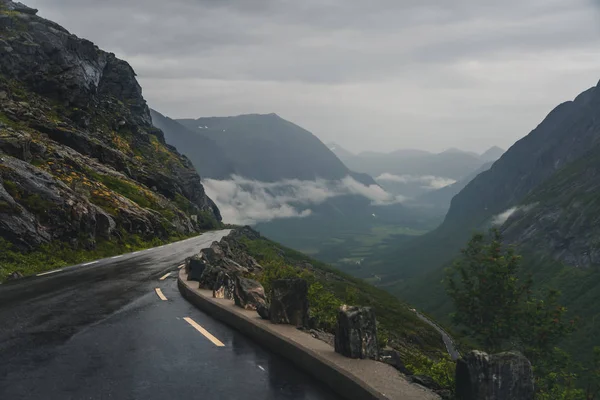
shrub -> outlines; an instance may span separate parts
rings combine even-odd
[[[436,360],[433,360],[419,353],[409,352],[404,359],[406,368],[416,375],[423,375],[431,377],[435,382],[443,388],[454,392],[455,386],[455,377],[456,363],[451,360],[449,356],[445,355]]]

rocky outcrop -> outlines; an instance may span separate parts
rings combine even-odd
[[[219,243],[226,248],[230,258],[240,265],[246,268],[250,272],[255,273],[259,273],[262,271],[262,267],[253,257],[249,255],[247,250],[241,238],[257,239],[261,236],[251,228],[247,226],[234,230]]]
[[[381,350],[379,358],[380,361],[392,366],[404,374],[409,375],[410,371],[406,367],[403,361],[402,362],[402,357],[400,353],[396,350],[389,348]]]
[[[165,143],[162,132],[152,126],[149,111],[132,68],[114,55],[101,50],[89,41],[76,37],[60,26],[37,16],[37,11],[21,4],[5,0],[0,0],[0,236],[21,250],[34,250],[47,243],[58,241],[85,249],[93,249],[97,241],[106,239],[125,240],[127,235],[134,234],[147,239],[168,237],[175,234],[191,234],[220,220],[218,209],[205,193],[198,175],[189,161]]]
[[[308,285],[306,280],[297,278],[295,279],[289,279],[273,280],[272,285],[270,315],[271,321],[276,324],[288,324],[300,327],[308,326],[308,313],[309,309],[308,294]]]
[[[517,352],[510,352],[491,355],[478,351],[472,351],[457,361],[456,374],[456,395],[459,400],[501,400],[505,399],[518,400],[532,400],[534,396],[534,381],[531,363],[521,354]]]
[[[343,305],[338,312],[336,329],[335,334],[335,351],[349,358],[374,359],[378,359],[378,349],[376,320],[374,311],[369,307],[355,307]]]
[[[233,295],[234,301],[237,306],[249,310],[257,310],[257,306],[262,308],[266,306],[266,298],[264,288],[259,282],[236,275],[235,278],[235,285]]]

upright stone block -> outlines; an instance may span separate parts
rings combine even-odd
[[[378,359],[377,331],[375,314],[371,307],[356,307],[343,305],[338,312],[335,336],[335,351],[349,358],[372,359]]]
[[[479,351],[471,351],[457,361],[456,374],[456,396],[460,400],[534,400],[534,379],[531,364],[528,359],[518,352],[509,352],[492,355]]]

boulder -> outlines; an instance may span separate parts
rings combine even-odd
[[[371,307],[356,307],[344,305],[339,309],[337,317],[337,323],[335,333],[335,351],[349,358],[373,359],[377,359],[378,355],[377,332],[375,314]]]
[[[295,278],[293,279],[286,279],[276,280],[272,282],[272,289],[270,313],[271,321],[276,324],[288,324],[300,327],[308,326],[308,311],[309,307],[308,298],[308,285],[305,279]]]
[[[210,248],[202,250],[202,252],[205,256],[207,261],[212,264],[217,264],[225,258],[232,258],[232,255],[228,245],[224,248],[222,244],[227,242],[218,243],[220,242],[213,242]]]
[[[204,289],[213,290],[217,287],[218,289],[218,284],[219,274],[228,272],[221,267],[207,264],[199,280],[199,288]]]
[[[262,319],[266,320],[270,320],[270,306],[267,304],[261,304],[257,305],[257,312]]]
[[[226,257],[222,259],[216,264],[227,270],[236,273],[241,272],[245,273],[249,272],[248,269],[242,266],[233,260]]]
[[[528,359],[518,352],[509,352],[492,355],[479,351],[471,351],[457,361],[456,374],[456,395],[458,400],[498,400],[502,399],[521,400],[534,400],[534,379],[531,364]]]
[[[227,273],[223,271],[220,271],[217,276],[217,277],[213,291],[213,298],[233,299],[233,294],[235,286],[235,280]]]
[[[13,272],[7,276],[6,281],[12,281],[20,279],[21,279],[25,276],[20,272],[16,271],[14,272]]]
[[[200,253],[191,257],[186,260],[186,270],[188,274],[188,280],[200,281],[203,273],[207,265],[206,261],[203,258]]]
[[[235,278],[235,288],[233,294],[235,304],[240,307],[249,310],[257,310],[257,307],[261,306],[266,306],[266,298],[264,288],[259,282],[236,275]]]
[[[381,351],[380,357],[380,361],[387,364],[392,366],[402,373],[409,375],[410,371],[406,367],[402,360],[399,352],[393,349],[388,348]]]

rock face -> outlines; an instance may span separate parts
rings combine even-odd
[[[308,285],[305,279],[281,279],[272,282],[272,288],[270,314],[272,322],[278,324],[288,324],[300,327],[308,326],[308,312],[309,308],[308,297]]]
[[[238,275],[235,276],[235,287],[233,297],[236,305],[248,310],[256,310],[260,306],[261,308],[266,306],[266,298],[263,286],[258,282],[254,280],[241,277]]]
[[[206,195],[199,176],[189,161],[165,143],[162,132],[152,126],[150,114],[134,72],[127,63],[100,49],[90,42],[76,37],[60,26],[36,15],[36,10],[7,0],[0,0],[0,236],[21,251],[35,250],[42,244],[58,241],[78,248],[93,249],[97,241],[108,239],[123,240],[134,234],[147,239],[168,237],[175,234],[191,234],[220,220],[218,209]]]
[[[336,329],[335,334],[335,351],[349,358],[373,359],[377,359],[379,354],[378,350],[376,320],[374,312],[370,307],[354,307],[343,305],[338,312]]]
[[[472,351],[457,361],[456,376],[456,392],[458,400],[500,400],[504,399],[519,400],[532,400],[534,396],[534,379],[531,364],[523,355],[517,352],[510,352],[491,355],[478,351]]]

